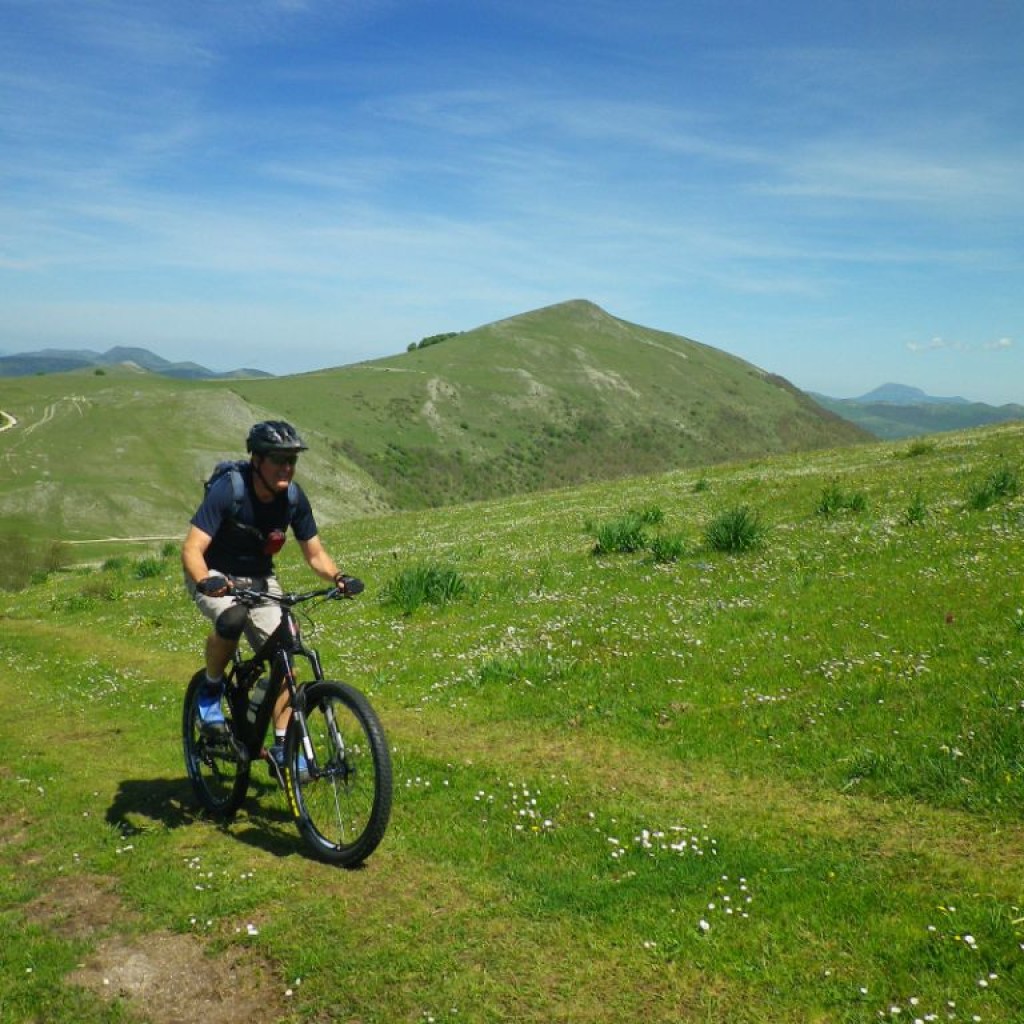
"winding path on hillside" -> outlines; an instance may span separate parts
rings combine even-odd
[[[174,534],[176,535],[154,536],[108,537],[100,538],[78,539],[66,540],[62,543],[70,545],[81,545],[115,543],[134,542],[150,542],[175,541],[183,539],[184,534]]]
[[[10,429],[16,426],[18,422],[14,416],[0,409],[0,432]]]

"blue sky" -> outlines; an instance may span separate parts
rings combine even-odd
[[[1019,0],[630,0],[0,0],[0,352],[135,345],[220,370],[246,365],[284,374],[394,354],[429,333],[466,329],[567,299],[587,298],[623,319],[697,339],[785,376],[802,388],[848,398],[890,380],[992,403],[1024,402],[1024,10]]]

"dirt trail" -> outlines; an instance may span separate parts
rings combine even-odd
[[[129,1011],[151,1024],[235,1024],[241,1020],[279,1019],[284,1009],[284,992],[271,967],[246,950],[231,949],[214,957],[208,955],[203,942],[193,935],[161,931],[144,933],[130,927],[134,918],[118,898],[111,880],[96,875],[58,878],[50,890],[27,908],[29,918],[64,939],[96,941],[92,953],[67,977],[70,983],[86,988],[108,1002],[124,1002]]]

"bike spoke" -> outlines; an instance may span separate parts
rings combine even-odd
[[[364,860],[381,840],[391,808],[391,764],[382,729],[364,697],[343,684],[326,682],[310,688],[305,723],[315,754],[315,770],[303,773],[297,756],[303,742],[297,726],[290,731],[289,766],[293,778],[300,828],[313,849],[324,859],[349,866]]]
[[[182,728],[186,769],[200,803],[206,810],[219,815],[230,815],[242,804],[248,786],[249,768],[247,761],[238,751],[226,727],[223,731],[211,732],[205,730],[199,718],[197,700],[203,673],[199,672],[190,684],[184,704]],[[230,711],[225,708],[225,712],[229,717]]]

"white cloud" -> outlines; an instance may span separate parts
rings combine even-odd
[[[947,350],[960,348],[959,343],[948,341],[940,337],[933,337],[930,341],[926,342],[910,341],[906,343],[906,348],[910,351],[915,353]]]
[[[927,342],[910,341],[906,343],[907,350],[914,353],[942,351],[950,351],[967,353],[983,351],[987,352],[1006,351],[1014,347],[1014,342],[1010,337],[1004,337],[979,344],[970,344],[956,340],[948,340],[941,337],[934,337]]]

